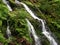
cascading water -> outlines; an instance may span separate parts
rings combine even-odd
[[[8,38],[12,37],[11,36],[11,33],[9,28],[9,24],[7,27],[6,33]],[[8,1],[4,0],[3,1],[3,3],[6,4],[10,12],[11,11],[13,10],[11,8]]]
[[[11,11],[13,10],[11,8],[8,1],[4,0],[2,0],[4,4],[6,4],[10,12]]]
[[[26,19],[27,23],[28,23],[29,31],[33,36],[33,37],[35,41],[35,45],[41,45],[40,42],[39,37],[36,35],[35,30],[33,26],[29,21],[30,20]]]
[[[7,30],[6,33],[8,38],[11,37],[11,33],[9,27],[10,26],[7,26]]]
[[[15,0],[16,5],[17,4],[19,4],[21,3],[17,0]]]
[[[20,3],[21,4],[22,4],[26,10],[33,18],[38,20],[40,22],[41,20],[42,26],[42,32],[47,38],[50,42],[51,45],[58,45],[56,41],[55,40],[47,30],[45,27],[45,26],[44,22],[45,24],[44,20],[41,19],[36,16],[35,15],[29,8],[27,5],[21,2]],[[18,2],[15,2],[19,4],[19,2],[20,1],[15,0]]]

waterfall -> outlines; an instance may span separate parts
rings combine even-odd
[[[11,33],[9,27],[10,26],[7,26],[7,30],[6,33],[8,38],[11,37]]]
[[[4,0],[2,0],[4,4],[6,4],[10,12],[11,11],[13,10],[11,8],[8,1]]]
[[[6,4],[10,12],[11,10],[12,12],[12,8],[10,6],[8,1],[6,0],[2,0],[4,4]],[[7,27],[6,33],[8,38],[12,37],[11,36],[11,33],[9,28],[9,24]],[[8,23],[8,22],[7,21],[7,23]]]
[[[16,5],[17,4],[19,4],[21,3],[17,0],[15,0]]]
[[[29,31],[33,36],[33,37],[35,41],[35,45],[41,45],[40,42],[39,37],[37,35],[33,26],[29,21],[30,20],[26,19],[27,23],[28,23]]]
[[[43,19],[41,19],[36,16],[35,15],[29,8],[27,5],[21,2],[19,3],[22,4],[26,10],[33,18],[38,20],[40,22],[41,20],[42,26],[42,32],[50,42],[51,45],[58,45],[54,38],[51,36],[50,31],[49,33],[45,27],[45,24],[43,23],[45,23]],[[19,2],[18,0],[17,3]]]

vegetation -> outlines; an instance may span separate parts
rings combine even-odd
[[[31,38],[30,37],[28,29],[27,23],[25,19],[28,18],[30,22],[31,22],[35,29],[37,34],[40,38],[42,45],[50,45],[49,41],[48,41],[44,35],[42,33],[41,27],[41,23],[37,22],[37,20],[34,20],[30,15],[25,9],[22,5],[18,5],[13,1],[15,0],[9,0],[11,6],[13,10],[11,13],[8,8],[2,1],[3,0],[0,0],[0,41],[1,45],[24,45],[24,44],[21,44],[23,43],[22,40],[26,42],[28,44],[25,44],[26,45],[32,44],[33,43],[33,39]],[[29,8],[40,18],[44,19],[46,22],[47,27],[49,28],[52,33],[52,36],[54,36],[59,45],[60,45],[59,41],[60,43],[60,0],[20,0],[23,2],[28,5]],[[10,41],[9,38],[7,38],[7,34],[6,33],[7,27],[9,24],[9,28],[12,34],[11,33]]]

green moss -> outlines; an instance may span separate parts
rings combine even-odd
[[[2,26],[2,20],[0,20],[0,26]]]
[[[5,38],[4,38],[2,33],[0,33],[0,42],[4,43],[6,41]]]

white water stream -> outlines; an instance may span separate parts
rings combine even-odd
[[[11,37],[11,33],[9,27],[10,26],[7,26],[7,30],[6,33],[8,38]]]
[[[10,12],[11,10],[12,12],[12,8],[10,6],[8,1],[4,0],[2,0],[4,4],[6,4]],[[8,25],[7,28],[6,33],[8,38],[12,37],[11,36],[11,33]]]
[[[26,4],[23,3],[16,0],[15,2],[19,4],[22,4],[26,10],[33,18],[39,20],[37,21],[41,21],[42,25],[42,32],[47,38],[50,42],[51,45],[58,45],[56,41],[55,40],[47,30],[45,27],[45,24],[43,23],[45,23],[43,19],[41,19],[36,16],[35,15],[29,8]],[[27,20],[28,23],[30,27],[31,28],[28,28],[32,30],[30,31],[33,35],[34,36],[35,42],[36,45],[40,45],[38,39],[39,39],[36,34],[33,27],[29,21]],[[9,6],[9,2],[5,0],[2,1],[6,4],[10,11],[12,11],[11,7]],[[7,32],[8,36],[11,34],[9,30],[9,25],[7,28],[7,29],[8,34]],[[37,39],[37,43],[36,41]]]
[[[33,26],[29,21],[27,18],[26,20],[28,24],[29,32],[32,34],[35,41],[35,45],[41,45],[40,42],[39,37],[37,35]]]
[[[10,12],[11,10],[12,12],[12,8],[10,6],[8,1],[4,0],[2,0],[4,4],[6,4]]]
[[[37,21],[41,21],[42,25],[42,32],[47,38],[50,42],[51,45],[58,45],[56,41],[55,40],[47,30],[45,27],[45,24],[43,23],[45,23],[43,19],[41,19],[36,16],[35,15],[29,8],[27,5],[21,2],[19,3],[22,4],[26,10],[33,18],[39,20]]]

